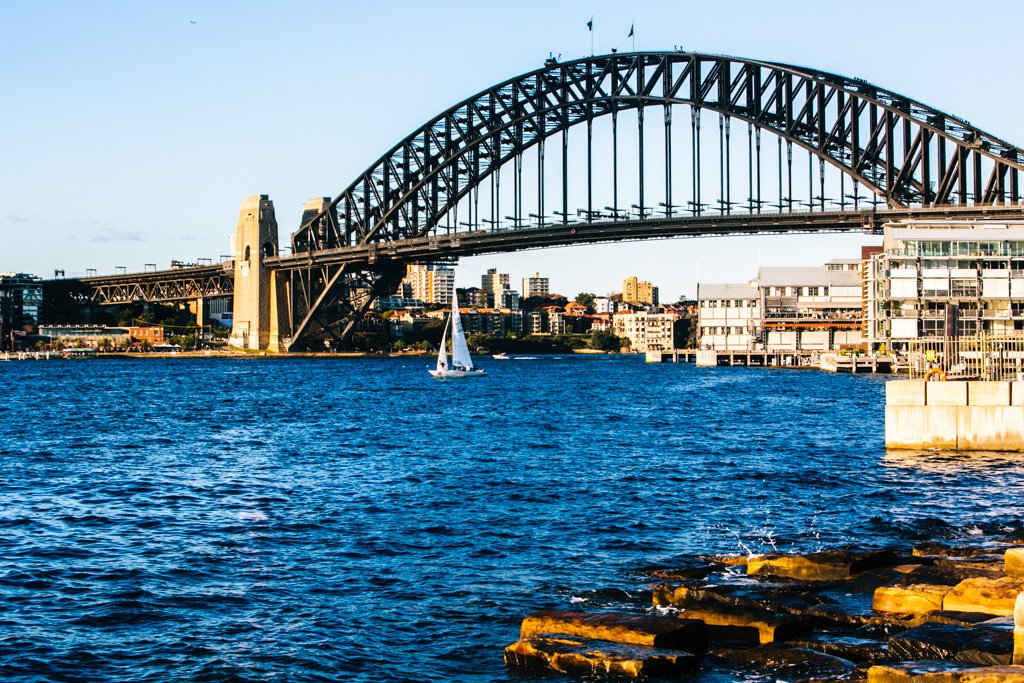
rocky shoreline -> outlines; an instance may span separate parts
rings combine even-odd
[[[846,549],[801,555],[737,556],[701,556],[680,566],[648,570],[651,604],[635,613],[548,611],[528,615],[522,622],[519,640],[504,649],[506,666],[529,675],[535,673],[638,678],[687,678],[707,671],[716,680],[741,680],[750,677],[779,681],[868,681],[872,683],[1024,683],[1024,539],[1006,538],[970,547],[929,542],[905,549],[860,550]]]

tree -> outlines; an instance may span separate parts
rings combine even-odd
[[[467,339],[467,344],[471,349],[484,354],[490,353],[492,349],[493,338],[489,335],[480,333],[473,333]]]
[[[624,346],[628,346],[628,339],[624,345],[622,339],[609,331],[599,330],[594,330],[591,334],[590,345],[593,349],[602,351],[611,352],[617,351]]]
[[[579,292],[575,298],[575,302],[579,304],[587,307],[588,311],[593,312],[597,296],[593,293],[587,292]]]

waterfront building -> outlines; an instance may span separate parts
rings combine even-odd
[[[408,264],[403,283],[409,285],[410,298],[417,299],[427,303],[451,305],[455,287],[455,272],[453,268],[434,264]]]
[[[676,312],[621,311],[612,316],[612,331],[616,336],[629,339],[631,351],[640,353],[650,351],[667,351],[676,348],[676,324],[682,317]]]
[[[622,296],[622,301],[626,303],[641,306],[657,306],[659,303],[659,292],[658,288],[648,281],[639,281],[636,276],[631,276],[623,281]]]
[[[132,341],[143,342],[147,342],[153,345],[162,344],[165,340],[164,328],[161,324],[142,327],[134,326],[127,328],[129,337]]]
[[[545,298],[549,296],[550,289],[549,286],[549,278],[541,277],[538,272],[532,275],[522,279],[522,285],[521,294],[522,298],[539,297]]]
[[[749,350],[755,348],[761,316],[760,297],[757,288],[749,283],[738,284],[698,283],[698,343],[701,347],[722,350]]]
[[[862,276],[859,259],[837,259],[819,267],[764,267],[759,269],[756,277],[747,284],[699,284],[698,289],[698,330],[700,347],[721,350],[836,350],[862,343]]]
[[[767,350],[838,350],[846,346],[859,346],[862,340],[862,287],[859,260],[838,259],[820,267],[765,267],[760,269],[754,283],[758,289],[762,313],[759,340]]]
[[[1021,333],[1024,329],[1024,222],[976,222],[911,220],[886,224],[883,229],[883,252],[872,256],[865,264],[866,313],[865,340],[873,347],[899,348],[916,338],[975,335],[981,333],[997,336]]]
[[[43,300],[42,280],[38,276],[22,273],[0,273],[0,349],[7,348],[6,341],[12,332],[23,332],[38,324]]]
[[[82,346],[94,348],[100,345],[103,340],[107,340],[116,347],[130,341],[130,328],[124,327],[108,327],[100,325],[40,325],[39,330],[39,335],[49,339],[51,343],[59,343],[71,346]]]

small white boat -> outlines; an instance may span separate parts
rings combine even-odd
[[[485,371],[479,368],[475,368],[467,345],[459,311],[457,296],[453,296],[453,304],[451,316],[443,334],[438,354],[436,368],[428,371],[432,376],[439,379],[479,377],[485,375]],[[449,327],[452,331],[451,341],[452,351],[451,363],[449,365],[446,348],[447,334]]]
[[[501,352],[502,353],[492,354],[492,358],[498,360],[509,360],[509,355],[508,357],[507,353]]]

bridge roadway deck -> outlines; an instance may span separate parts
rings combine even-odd
[[[1024,205],[993,205],[995,206],[891,209],[872,211],[777,212],[757,214],[717,214],[699,217],[681,216],[640,219],[607,220],[588,223],[560,223],[537,226],[435,235],[398,241],[300,253],[264,259],[269,267],[283,270],[302,269],[315,265],[349,264],[356,267],[372,267],[378,262],[428,260],[444,257],[467,256],[551,247],[678,237],[845,232],[879,233],[883,224],[890,221],[910,219],[1003,220],[1024,220]],[[230,296],[233,291],[233,270],[231,261],[213,265],[49,281],[64,286],[79,284],[89,291],[86,297],[100,304],[120,304],[138,301],[164,302],[193,300],[206,297]]]
[[[1000,220],[1024,220],[1024,205],[997,205],[980,207],[950,207],[889,209],[873,211],[840,211],[715,215],[702,217],[678,216],[657,218],[608,220],[589,223],[558,223],[514,229],[500,229],[435,235],[398,241],[307,252],[265,259],[267,266],[284,270],[305,268],[311,265],[329,265],[346,264],[369,267],[380,261],[396,260],[411,261],[454,256],[469,256],[550,247],[678,237],[705,237],[734,235],[857,232],[880,234],[882,225],[890,221],[913,219]]]

